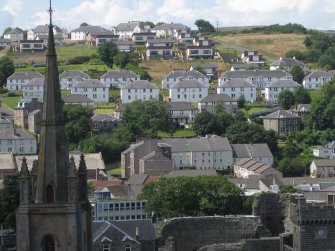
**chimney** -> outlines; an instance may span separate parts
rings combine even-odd
[[[138,242],[140,238],[139,228],[137,227],[136,227],[136,236],[135,238]]]

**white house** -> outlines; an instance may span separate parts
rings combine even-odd
[[[15,51],[24,52],[40,52],[44,51],[44,41],[42,40],[20,40],[16,49],[15,50]]]
[[[330,71],[323,71],[317,70],[312,72],[304,78],[303,83],[304,88],[307,89],[320,89],[323,84],[330,81],[334,79],[335,73],[335,71],[334,70]]]
[[[242,79],[247,81],[253,84],[259,89],[263,89],[266,87],[265,86],[278,80],[292,80],[293,78],[290,74],[283,70],[244,70],[242,71],[227,71],[222,74],[219,79],[219,85],[228,80],[233,79]]]
[[[87,33],[92,32],[96,32],[107,31],[107,30],[100,26],[82,26],[72,31],[71,32],[71,40],[78,41],[84,41],[86,38]]]
[[[100,46],[100,45],[110,41],[115,42],[117,42],[119,39],[119,35],[115,35],[112,31],[104,30],[105,31],[97,30],[92,30],[94,31],[90,31],[86,34],[86,38],[87,44],[89,47],[96,47]]]
[[[146,80],[138,80],[131,82],[122,87],[121,88],[121,99],[123,104],[128,103],[130,103],[136,100],[148,100],[153,99],[158,100],[159,98],[159,90],[156,85]]]
[[[196,103],[198,102],[208,95],[208,87],[205,86],[198,81],[196,80],[183,80],[178,83],[169,89],[169,94],[171,102],[183,102]]]
[[[33,79],[23,87],[23,95],[22,99],[24,102],[28,101],[28,102],[35,98],[40,102],[43,102],[44,83],[44,78],[35,78]]]
[[[307,70],[306,65],[302,62],[296,59],[295,57],[291,58],[283,58],[281,57],[280,59],[274,62],[270,65],[270,70],[273,70],[284,69],[288,71],[290,71],[293,66],[296,65],[300,66],[301,68],[302,69],[306,71]]]
[[[10,91],[23,90],[23,86],[30,82],[32,79],[37,78],[43,78],[45,77],[38,72],[31,71],[29,72],[17,72],[13,73],[10,77],[7,78],[7,89]]]
[[[156,33],[152,32],[137,32],[132,34],[132,41],[136,43],[145,43],[149,40],[153,40],[156,39]]]
[[[24,154],[36,154],[37,150],[37,145],[36,138],[26,131],[27,130],[19,129],[12,128],[10,129],[1,129],[0,132],[0,153]]]
[[[84,80],[91,79],[91,77],[87,74],[80,70],[66,70],[60,74],[59,77],[61,88],[62,89],[67,90],[65,89],[70,89],[73,85],[79,82]]]
[[[188,27],[180,23],[175,23],[167,24],[163,23],[163,24],[156,26],[155,27],[151,29],[151,31],[156,32],[156,36],[159,38],[176,37],[179,35],[177,34],[181,32],[184,33],[190,33],[191,31],[192,30]]]
[[[146,44],[146,58],[147,60],[156,59],[171,59],[173,56],[173,51],[172,51],[174,40],[171,40],[171,38],[168,38],[164,39],[160,39],[148,40]]]
[[[10,48],[12,41],[8,39],[4,38],[0,38],[0,49],[6,48]]]
[[[318,148],[314,148],[313,151],[313,155],[317,157],[325,158],[329,158],[334,159],[335,155],[335,140],[324,146],[322,146]]]
[[[179,82],[185,80],[196,80],[205,86],[209,87],[209,78],[205,75],[196,70],[191,70],[187,71],[181,70],[174,70],[167,74],[162,81],[162,89],[169,89]]]
[[[79,82],[72,86],[71,90],[71,94],[80,94],[84,95],[95,102],[96,103],[108,103],[109,101],[109,87],[108,87],[96,79],[88,79]]]
[[[19,41],[24,39],[24,37],[23,32],[19,30],[16,28],[10,31],[5,34],[4,35],[4,39],[9,39],[11,41]]]
[[[245,80],[241,79],[232,79],[224,82],[219,83],[219,85],[217,88],[217,93],[220,94],[225,94],[237,99],[238,98],[242,95],[244,95],[246,101],[248,102],[252,102],[257,99],[256,98],[256,86]]]
[[[197,113],[197,109],[194,107],[192,103],[184,102],[168,102],[168,108],[167,108],[170,113],[173,120],[178,123],[183,125],[188,124],[193,122],[194,118]]]
[[[271,102],[277,103],[277,99],[279,94],[284,90],[286,89],[292,92],[297,89],[297,88],[303,86],[292,80],[277,80],[277,81],[267,85],[265,88],[265,99]]]
[[[258,55],[258,51],[245,51],[241,54],[241,58],[243,62],[243,63],[259,65],[265,64],[264,63],[263,55],[259,54]]]
[[[198,106],[199,112],[207,111],[208,112],[214,113],[216,109],[216,106],[221,105],[225,112],[232,113],[236,113],[238,110],[237,100],[234,98],[225,94],[210,94],[198,102]]]
[[[118,41],[114,42],[120,51],[129,52],[131,52],[133,50],[135,43],[132,41]]]
[[[128,70],[112,70],[114,71],[109,71],[103,75],[101,76],[100,81],[107,86],[117,88],[121,88],[125,86],[127,84],[133,81],[140,80],[140,76],[136,74],[132,71]]]
[[[49,31],[49,25],[45,24],[47,25],[38,25],[33,29],[28,30],[27,35],[27,39],[30,40],[35,40],[37,35],[48,35]],[[56,25],[53,25],[53,31],[54,35],[61,34],[63,37],[62,29]]]
[[[282,173],[269,165],[262,163],[252,159],[246,158],[241,159],[241,160],[234,164],[234,176],[238,178],[248,179],[250,175],[251,176],[255,175],[270,176],[270,175],[278,178],[282,178]]]
[[[190,60],[197,59],[203,59],[212,58],[214,54],[214,47],[211,40],[210,42],[207,37],[199,36],[201,37],[197,37],[193,38],[193,40],[192,44],[187,46],[186,53],[186,59]]]
[[[119,37],[125,39],[127,38],[131,38],[134,32],[135,33],[139,33],[141,30],[139,22],[135,21],[136,22],[131,22],[131,21],[127,23],[121,23],[116,26],[112,27],[112,32],[113,30],[114,34],[121,36]]]
[[[233,148],[233,153],[234,161],[235,163],[245,158],[251,159],[265,164],[272,166],[274,160],[273,155],[270,150],[267,144],[265,143],[252,143],[248,144],[231,144],[232,150]]]

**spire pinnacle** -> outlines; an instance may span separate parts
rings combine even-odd
[[[54,11],[52,8],[52,1],[50,0],[50,5],[48,10],[47,11],[49,12],[50,20],[49,22],[49,26],[52,26],[52,15]]]

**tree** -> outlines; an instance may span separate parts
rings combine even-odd
[[[154,28],[155,26],[155,24],[153,22],[149,21],[140,21],[139,24],[140,22],[140,26],[142,30],[146,27],[144,26],[149,26],[150,28]]]
[[[287,52],[286,51],[285,57],[288,58],[296,58],[298,60],[303,60],[304,58],[304,53],[300,51],[296,50],[291,50]]]
[[[215,28],[214,27],[209,21],[202,19],[198,19],[197,21],[196,19],[195,25],[197,26],[200,33],[213,33],[215,32]]]
[[[280,190],[279,193],[299,193],[300,191],[300,190],[296,188],[292,185],[287,185],[283,186]]]
[[[301,86],[302,87],[299,87],[295,90],[294,90],[293,94],[295,102],[295,104],[310,104],[311,102],[311,97],[309,92]]]
[[[166,218],[182,216],[195,216],[221,214],[221,215],[234,213],[234,214],[243,212],[243,201],[240,189],[230,182],[223,176],[200,176],[196,177],[163,178],[156,182],[146,185],[143,189],[140,197],[148,200],[145,210],[149,213],[154,212],[162,218]]]
[[[122,69],[124,69],[125,68],[127,64],[131,64],[138,65],[138,61],[136,55],[132,53],[128,52],[122,52],[120,51],[114,56],[113,61],[116,65]]]
[[[139,75],[141,80],[146,80],[151,81],[152,78],[151,77],[149,73],[137,65],[132,63],[129,63],[126,65],[126,69],[129,70],[130,70],[134,72]]]
[[[12,75],[15,71],[15,67],[13,61],[7,57],[3,57],[1,58],[0,59],[0,87],[2,87],[6,82],[8,77]]]
[[[91,117],[93,116],[93,112],[92,110],[81,105],[65,105],[64,108],[64,115],[65,127],[68,140],[70,145],[73,144],[73,145],[77,145],[80,141],[81,140],[86,137],[91,130]]]
[[[16,228],[16,209],[19,205],[20,192],[19,183],[19,176],[20,175],[16,174],[14,175],[6,176],[4,180],[3,187],[0,191],[0,225],[4,224],[4,227],[6,227],[14,229]]]
[[[84,22],[80,24],[80,27],[89,26],[89,24],[85,22]]]
[[[203,112],[197,114],[194,119],[193,124],[193,130],[197,135],[204,136],[207,134],[215,134],[218,128],[218,124],[217,122],[214,114],[207,111],[203,111]]]
[[[113,66],[113,60],[115,56],[116,56],[118,52],[118,48],[117,47],[112,41],[108,41],[99,46],[98,50],[98,54],[100,58],[107,66],[112,68]]]
[[[280,92],[277,99],[278,101],[279,106],[280,106],[285,109],[289,109],[293,106],[295,102],[293,93],[287,89],[284,89],[284,90]]]
[[[14,29],[10,27],[7,27],[4,31],[3,33],[4,35],[12,31]]]
[[[324,54],[320,56],[318,64],[322,67],[328,69],[328,70],[335,69],[335,47],[330,47],[332,48],[327,49]]]
[[[238,108],[240,108],[240,109],[245,107],[246,100],[243,94],[241,94],[238,98],[237,100]]]
[[[291,69],[290,68],[290,73],[293,77],[293,80],[299,83],[300,84],[302,84],[302,82],[304,78],[305,75],[303,69],[298,65],[293,65]]]

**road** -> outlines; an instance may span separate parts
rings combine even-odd
[[[234,50],[240,51],[241,52],[246,51],[250,50],[249,49],[238,46],[225,41],[218,41],[222,44],[220,45],[226,46]],[[272,63],[278,60],[264,55],[263,54],[263,58],[268,61]]]

